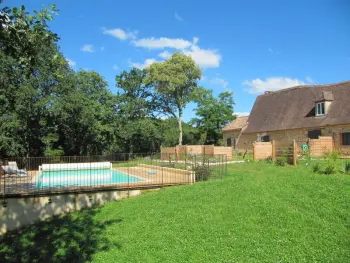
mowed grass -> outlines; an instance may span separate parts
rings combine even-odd
[[[141,196],[107,204],[103,207],[74,213],[63,217],[57,217],[11,233],[0,239],[0,262],[202,262],[350,262],[350,176],[342,174],[328,175],[312,174],[311,169],[304,166],[294,167],[278,167],[272,164],[259,163],[229,165],[228,170],[229,175],[223,180],[217,180],[185,186],[173,187],[147,193]]]

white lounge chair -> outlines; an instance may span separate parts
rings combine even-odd
[[[9,162],[8,165],[4,166],[2,166],[3,170],[4,170],[5,174],[16,174],[18,176],[28,176],[27,172],[25,170],[19,169],[16,162]]]

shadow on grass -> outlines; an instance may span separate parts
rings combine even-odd
[[[95,209],[85,210],[80,212],[59,217],[54,217],[46,221],[37,223],[19,230],[9,232],[5,235],[0,237],[0,262],[6,262],[10,263],[15,262],[65,262],[76,263],[90,261],[93,254],[99,251],[107,250],[112,246],[120,249],[120,245],[109,242],[103,233],[106,228],[112,224],[122,222],[122,219],[106,221],[102,223],[97,223],[93,218],[99,209]]]

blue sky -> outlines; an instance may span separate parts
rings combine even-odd
[[[161,61],[174,51],[183,52],[193,57],[203,70],[203,79],[200,84],[217,94],[228,89],[235,92],[235,112],[245,113],[250,111],[257,96],[266,90],[275,90],[302,84],[326,84],[350,79],[350,1],[345,0],[271,1],[159,1],[114,1],[110,0],[100,1],[71,1],[61,0],[56,2],[40,0],[23,1],[7,0],[6,5],[17,6],[24,3],[28,10],[39,9],[44,5],[48,6],[52,3],[56,3],[60,13],[51,24],[52,30],[60,36],[59,46],[75,70],[86,69],[98,71],[109,83],[111,90],[115,92],[115,75],[124,70],[129,70],[132,66],[143,67],[155,61]],[[188,120],[194,115],[193,110],[195,106],[191,104],[186,109],[184,119]]]

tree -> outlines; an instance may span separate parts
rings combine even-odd
[[[49,111],[53,101],[60,82],[68,71],[68,64],[58,49],[57,44],[58,36],[50,31],[47,22],[52,20],[52,16],[55,12],[55,5],[49,9],[45,8],[39,12],[34,11],[34,14],[29,14],[22,5],[21,8],[3,8],[0,12],[0,59],[1,63],[0,76],[0,118],[1,125],[0,130],[0,155],[41,155],[45,149],[45,144],[43,140],[49,133],[48,124],[51,118]]]
[[[201,77],[201,70],[191,57],[184,55],[185,54],[174,53],[170,59],[160,63],[153,63],[148,69],[148,74],[145,80],[145,82],[154,86],[156,93],[160,102],[161,108],[165,114],[169,114],[178,120],[179,132],[179,137],[178,141],[179,145],[182,145],[182,122],[183,110],[189,102],[193,101],[193,95],[198,88],[198,82]]]
[[[66,155],[98,155],[108,153],[114,142],[114,133],[112,124],[116,116],[115,101],[106,81],[97,72],[89,71],[78,71],[77,73],[73,72],[67,77],[55,99],[52,109],[52,118],[55,122],[49,126],[57,129],[50,132],[56,132],[59,136],[57,147],[62,147]]]
[[[201,89],[197,94],[196,103],[197,101],[198,106],[195,110],[197,117],[192,119],[191,122],[195,127],[197,127],[201,135],[204,144],[221,144],[220,141],[222,137],[221,130],[226,125],[236,117],[233,114],[233,107],[234,103],[233,96],[233,92],[227,91],[219,94],[218,99],[214,97],[211,90]]]
[[[162,138],[162,146],[165,147],[173,147],[177,145],[178,141],[178,137],[177,133],[174,132],[174,130],[178,130],[178,122],[176,118],[168,118],[160,121],[161,124],[159,128],[161,130]],[[194,145],[199,143],[199,135],[198,130],[191,125],[185,122],[184,121],[182,125],[183,127],[183,143],[185,144]]]
[[[116,76],[116,84],[119,92],[115,95],[117,108],[118,118],[116,119],[115,126],[116,136],[123,152],[133,153],[134,152],[146,152],[155,151],[159,149],[161,141],[161,134],[159,131],[159,124],[155,117],[158,108],[157,103],[155,100],[153,89],[150,85],[143,83],[146,76],[146,71],[133,68],[128,72],[124,71],[120,74]]]

